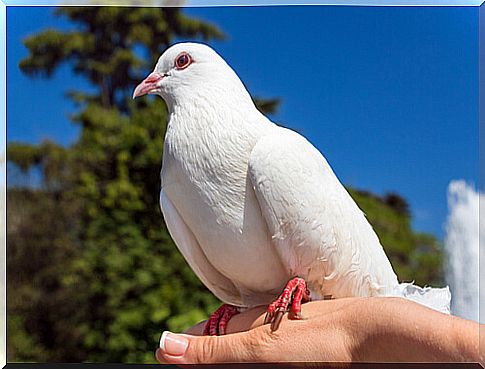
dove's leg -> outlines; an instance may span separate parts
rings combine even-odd
[[[226,334],[227,325],[231,317],[239,313],[238,307],[231,305],[227,304],[223,304],[211,315],[206,324],[204,331],[204,335],[222,335]]]
[[[280,323],[284,313],[288,311],[291,303],[291,308],[289,317],[297,320],[302,319],[301,312],[301,303],[304,302],[310,301],[310,294],[307,288],[305,280],[303,278],[295,277],[288,282],[282,294],[273,302],[268,307],[265,319],[264,324],[271,323],[272,332],[278,329]]]

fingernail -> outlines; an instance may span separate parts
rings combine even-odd
[[[183,356],[187,349],[189,342],[184,336],[178,335],[172,333],[168,331],[164,331],[160,339],[160,349],[166,354],[173,356]]]

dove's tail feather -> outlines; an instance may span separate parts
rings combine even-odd
[[[451,293],[449,287],[440,288],[422,287],[415,285],[412,283],[402,283],[393,288],[395,289],[387,295],[400,296],[416,302],[435,310],[439,311],[443,313],[450,314]]]

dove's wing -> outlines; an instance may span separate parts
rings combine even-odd
[[[167,227],[176,245],[185,258],[192,269],[203,283],[216,296],[221,300],[236,305],[242,305],[241,298],[237,289],[232,282],[223,275],[217,271],[207,259],[193,233],[186,224],[171,201],[164,192],[162,187],[160,194],[160,204]]]
[[[273,238],[273,244],[290,275],[303,276],[309,283],[312,293],[318,297],[329,294],[335,297],[376,295],[384,292],[385,288],[397,285],[397,279],[377,237],[364,215],[341,184],[324,158],[305,138],[290,130],[279,128],[276,133],[262,137],[254,147],[249,162],[249,174],[263,215]]]

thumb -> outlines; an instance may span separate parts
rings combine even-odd
[[[232,334],[221,336],[195,336],[183,334],[175,334],[165,330],[162,335],[160,341],[160,347],[156,352],[156,358],[160,363],[177,364],[202,364],[255,361],[258,356],[256,351],[259,345],[253,343],[255,338],[250,335],[251,332],[245,332]]]

